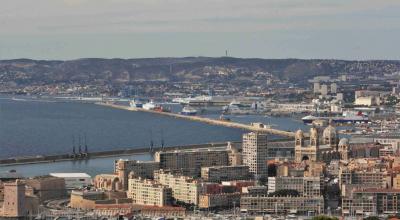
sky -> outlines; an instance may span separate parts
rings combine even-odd
[[[217,57],[224,56],[227,49],[229,56],[248,58],[286,58],[359,60],[380,59],[400,60],[400,0],[0,0],[0,59],[31,58],[31,59],[66,60],[90,57],[111,58],[175,57],[196,56],[206,56]]]

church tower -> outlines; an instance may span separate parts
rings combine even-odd
[[[349,142],[347,138],[342,138],[339,142],[338,146],[338,150],[340,154],[340,159],[343,160],[347,161],[349,158],[350,151],[349,148]]]
[[[328,145],[332,148],[331,149],[336,151],[337,149],[338,139],[336,129],[333,125],[332,122],[332,120],[329,121],[329,126],[324,129],[323,134],[323,144]]]

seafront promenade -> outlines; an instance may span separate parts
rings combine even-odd
[[[178,114],[176,113],[148,110],[141,108],[133,108],[129,106],[117,105],[118,104],[100,102],[96,104],[108,107],[125,110],[132,111],[138,111],[151,113],[163,115],[176,118],[194,121],[215,125],[233,128],[237,128],[250,131],[263,132],[276,135],[292,138],[296,135],[294,132],[287,131],[266,127],[259,126],[258,124],[252,125],[245,124],[229,121],[214,119],[207,118],[198,116],[190,116]]]

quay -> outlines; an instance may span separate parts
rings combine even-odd
[[[292,138],[295,136],[295,132],[286,131],[272,128],[261,126],[251,125],[228,121],[213,119],[206,118],[197,116],[190,116],[178,114],[176,113],[148,110],[141,108],[133,108],[129,106],[124,106],[111,103],[107,103],[100,102],[94,104],[105,106],[123,110],[134,111],[138,111],[158,114],[175,118],[188,120],[200,122],[209,124],[221,126],[246,130],[250,131],[261,132]]]
[[[76,161],[93,159],[98,158],[103,158],[117,156],[125,156],[139,154],[143,154],[150,153],[150,147],[141,147],[139,148],[125,149],[105,151],[92,152],[77,154],[71,154],[49,155],[43,155],[28,157],[20,157],[4,159],[0,159],[0,166],[9,166],[27,164],[45,163],[49,163],[65,161]],[[217,143],[195,144],[191,145],[173,146],[163,148],[159,147],[154,147],[152,152],[161,151],[159,150],[167,151],[171,151],[187,149],[206,148],[215,148],[227,146],[227,142],[219,142]],[[234,143],[241,143],[239,142],[231,142]]]

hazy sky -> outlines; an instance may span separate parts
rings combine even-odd
[[[282,58],[328,58],[351,59],[400,59],[400,0],[0,0],[0,59],[24,58],[45,59],[73,59],[85,57],[126,58],[148,57],[221,56],[228,50],[230,56],[241,57]]]

